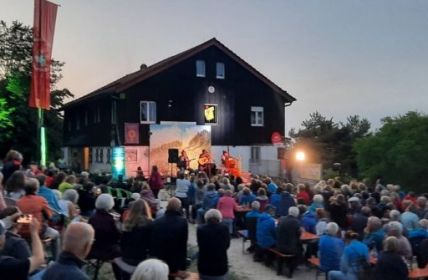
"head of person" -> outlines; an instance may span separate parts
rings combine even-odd
[[[383,242],[383,248],[384,252],[397,253],[399,250],[399,243],[398,239],[394,236],[388,236]]]
[[[152,168],[152,173],[157,173],[158,171],[158,167],[155,165],[153,165]]]
[[[326,218],[326,211],[322,208],[318,208],[314,211],[316,212],[316,216],[317,220],[319,220],[325,218]]]
[[[166,209],[168,211],[180,212],[182,207],[181,202],[178,198],[174,197],[168,201],[168,203]]]
[[[326,233],[331,236],[337,236],[339,229],[339,227],[337,223],[333,222],[329,222],[326,227]]]
[[[177,175],[178,179],[184,179],[185,177],[185,173],[181,171],[179,171],[178,173],[178,177]]]
[[[39,175],[36,177],[39,182],[39,186],[44,186],[45,184],[46,176],[44,175]]]
[[[21,171],[16,171],[12,173],[12,174],[5,183],[6,189],[9,192],[15,192],[21,190],[23,190],[25,187],[25,173]]]
[[[251,204],[251,208],[252,210],[259,211],[260,209],[260,202],[258,201],[253,201]]]
[[[293,217],[298,218],[300,213],[299,208],[294,206],[293,206],[289,208],[288,211],[288,215],[292,216]]]
[[[266,189],[264,188],[259,188],[257,191],[257,195],[261,197],[264,196],[266,196]]]
[[[63,241],[63,251],[71,253],[82,260],[86,258],[90,251],[94,240],[94,230],[90,224],[81,222],[77,222],[75,223],[71,223],[67,228],[64,234]]]
[[[216,209],[211,209],[207,211],[204,216],[205,220],[208,224],[214,224],[221,223],[222,219],[222,215],[220,211]]]
[[[420,227],[423,229],[428,230],[428,219],[421,219],[419,222]]]
[[[401,237],[403,229],[403,227],[401,223],[397,221],[391,221],[393,222],[389,222],[387,228],[387,235],[390,236],[394,236],[398,238]]]
[[[135,270],[131,278],[131,280],[168,280],[169,270],[168,265],[161,261],[156,259],[147,259],[139,264]]]
[[[77,204],[79,197],[79,195],[77,191],[73,189],[68,189],[63,193],[62,198],[64,200],[66,200],[72,202],[73,204]]]
[[[207,191],[212,191],[210,192],[215,191],[216,186],[214,185],[216,184],[211,183],[207,185]]]
[[[24,186],[25,194],[28,195],[34,195],[38,192],[39,188],[39,182],[37,179],[33,178],[26,178],[25,183],[25,188]]]
[[[224,191],[224,195],[228,197],[232,197],[233,196],[233,192],[230,190],[228,189]]]
[[[137,199],[137,200],[131,203],[131,208],[130,206],[129,214],[127,219],[124,223],[124,227],[125,231],[132,231],[134,228],[146,226],[149,222],[151,218],[151,215],[150,208],[147,203],[147,202],[141,199]]]
[[[377,217],[376,216],[372,216],[368,218],[367,223],[367,228],[369,232],[374,232],[382,228],[382,224],[381,220]]]
[[[98,196],[95,202],[95,207],[97,210],[110,211],[114,206],[114,198],[109,194],[107,194],[103,193]]]
[[[390,221],[399,221],[400,219],[401,213],[399,211],[394,209],[395,210],[391,210],[389,214]]]

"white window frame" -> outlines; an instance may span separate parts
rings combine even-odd
[[[151,124],[156,123],[157,119],[157,105],[155,101],[151,101],[143,100],[144,101],[140,101],[140,108],[139,112],[140,120],[140,124]],[[142,104],[145,104],[143,103],[147,104],[147,120],[142,120]],[[152,119],[150,119],[151,113],[152,115],[151,110],[153,110],[153,105],[154,107],[154,120]]]
[[[219,79],[225,79],[225,64],[222,62],[217,62],[216,65],[216,78]],[[223,71],[220,71],[221,70]]]
[[[251,126],[256,127],[263,127],[264,125],[264,108],[260,106],[251,106],[251,113],[250,118]],[[251,118],[251,116],[254,111],[256,116],[254,124]],[[260,118],[258,113],[261,113],[261,117]],[[261,118],[261,122],[260,120]]]
[[[196,60],[195,65],[195,67],[196,77],[206,77],[206,65],[204,60]]]

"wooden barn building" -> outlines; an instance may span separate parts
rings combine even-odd
[[[280,176],[280,162],[278,158],[278,146],[272,145],[272,133],[284,135],[285,107],[291,105],[296,99],[271,81],[219,41],[213,38],[197,46],[149,66],[143,64],[139,70],[118,79],[88,94],[68,103],[64,107],[64,158],[67,163],[78,169],[85,169],[94,172],[111,170],[110,162],[112,147],[125,146],[126,150],[138,151],[138,155],[133,155],[133,160],[147,173],[150,166],[150,124],[182,123],[200,125],[209,125],[211,129],[211,152],[215,160],[219,161],[222,151],[228,149],[231,155],[241,158],[241,169],[259,173],[268,173],[272,176]],[[126,124],[133,124],[134,132],[132,142],[126,136]],[[212,117],[207,118],[203,110],[212,106]]]

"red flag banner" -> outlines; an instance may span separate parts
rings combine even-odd
[[[44,0],[35,0],[33,35],[33,48],[32,53],[33,57],[32,62],[32,76],[31,89],[29,99],[29,106],[49,110],[50,106],[50,74],[51,62],[52,48],[55,25],[57,10],[58,5]]]
[[[137,123],[125,123],[125,145],[128,144],[139,144],[139,124]]]

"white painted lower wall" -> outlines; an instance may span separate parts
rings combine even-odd
[[[240,160],[241,168],[242,171],[247,171],[256,174],[261,174],[276,177],[282,175],[280,164],[280,160],[277,159],[278,151],[278,147],[273,145],[256,145],[252,146],[211,146],[211,152],[217,167],[221,167],[221,158],[223,150],[229,150],[230,155]],[[141,166],[146,176],[150,175],[150,166],[149,159],[150,155],[148,146],[125,146],[125,150],[127,151],[127,176],[135,176],[136,170],[138,166]],[[89,171],[92,173],[98,173],[102,172],[111,173],[111,165],[108,156],[108,150],[112,147],[91,147],[91,155],[92,157]],[[67,164],[71,164],[71,152],[77,148],[63,147],[64,157]],[[102,158],[100,157],[96,160],[96,148],[100,152],[102,149]],[[258,158],[252,158],[252,150],[259,150],[259,152],[253,155],[254,156],[258,156]]]

